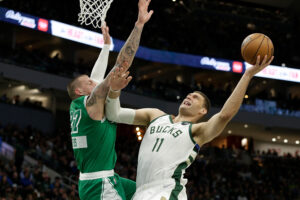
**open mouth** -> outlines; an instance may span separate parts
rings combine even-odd
[[[191,106],[191,103],[188,101],[184,101],[183,104],[189,106]]]

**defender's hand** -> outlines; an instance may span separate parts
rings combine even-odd
[[[151,1],[152,0],[139,0],[138,6],[139,10],[138,18],[137,23],[137,25],[143,25],[148,22],[152,15],[154,11],[152,10],[151,9],[148,13],[148,8]]]
[[[261,60],[260,56],[257,56],[257,59],[256,64],[251,67],[247,69],[245,73],[246,73],[252,77],[253,76],[261,71],[269,65],[273,61],[274,57],[273,55],[272,57],[267,63],[267,56],[266,54],[262,62],[259,61]]]
[[[111,43],[111,38],[109,32],[109,28],[106,24],[106,22],[104,22],[102,27],[101,28],[103,36],[104,42],[104,44],[110,45]]]
[[[126,71],[126,69],[122,67],[120,68],[116,68],[114,72],[112,72],[112,75],[110,81],[110,88],[115,91],[117,91],[121,90],[127,86],[128,84],[132,79],[131,75],[130,77],[129,75],[129,71]]]

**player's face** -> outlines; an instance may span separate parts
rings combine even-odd
[[[202,116],[205,111],[203,109],[207,110],[203,107],[204,103],[204,97],[203,97],[198,93],[195,92],[193,93],[188,94],[181,104],[179,110],[180,113],[187,115],[193,116],[197,115]]]
[[[78,89],[80,91],[81,95],[90,95],[95,87],[96,87],[97,83],[91,79],[86,75],[83,76],[79,78],[80,86]]]

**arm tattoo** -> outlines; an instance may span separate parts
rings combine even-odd
[[[95,95],[92,94],[88,99],[86,105],[88,107],[92,106],[96,103],[96,99]]]
[[[102,83],[97,86],[96,87],[88,99],[86,105],[88,107],[92,106],[97,103],[97,101],[101,99],[105,99],[109,90],[109,88],[106,84],[102,82]]]
[[[120,65],[122,63],[125,61],[127,61],[129,65],[129,67],[132,63],[134,57],[138,49],[141,37],[142,29],[143,28],[138,28],[136,25],[130,35],[125,44],[121,50],[118,56],[117,61],[116,63]]]
[[[110,71],[115,71],[113,70],[117,67],[123,66],[121,64],[125,61],[127,61],[129,66],[131,65],[139,46],[141,35],[143,28],[139,28],[135,26],[129,37],[124,45],[121,50],[119,54],[117,59],[116,64],[112,70]],[[106,98],[109,88],[108,83],[107,85],[108,80],[106,77],[105,79],[101,84],[96,87],[91,95],[87,101],[87,106],[92,106],[97,103],[98,100]]]

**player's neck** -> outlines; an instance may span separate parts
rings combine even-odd
[[[173,122],[175,123],[185,121],[194,123],[196,121],[195,117],[189,116],[187,116],[181,115],[180,114],[178,115],[173,118]]]

